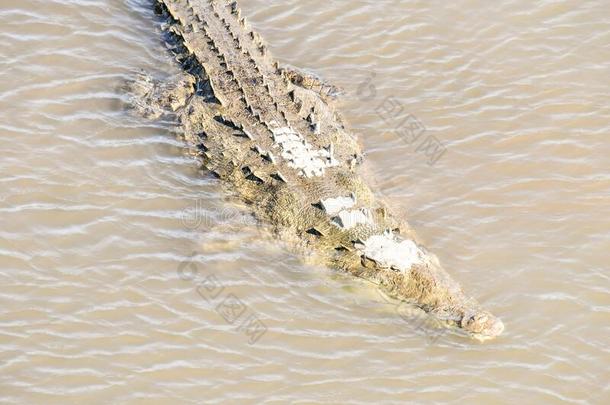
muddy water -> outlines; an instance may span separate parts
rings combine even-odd
[[[0,11],[0,402],[22,404],[111,403],[399,403],[403,402],[546,403],[609,403],[610,309],[608,253],[610,249],[610,113],[608,79],[610,75],[610,6],[607,1],[527,1],[523,0],[439,2],[361,0],[348,2],[243,0],[243,9],[282,61],[308,68],[345,89],[342,109],[368,153],[367,169],[378,193],[403,212],[462,285],[506,321],[504,337],[482,345],[452,334],[438,335],[363,283],[305,263],[261,235],[240,206],[230,200],[216,181],[198,169],[169,122],[147,122],[127,114],[120,84],[139,68],[162,74],[175,70],[161,43],[146,1],[1,0]]]

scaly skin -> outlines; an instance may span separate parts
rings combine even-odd
[[[282,68],[273,59],[261,39],[242,18],[236,2],[221,0],[156,0],[155,10],[164,20],[165,38],[186,73],[182,80],[172,85],[139,87],[149,112],[170,109],[180,118],[186,139],[198,148],[204,165],[219,178],[227,182],[238,195],[249,204],[257,217],[272,228],[279,237],[316,254],[324,263],[375,283],[389,295],[415,304],[427,312],[479,339],[497,337],[504,328],[501,321],[482,309],[474,299],[466,297],[461,288],[440,265],[436,257],[423,247],[407,224],[394,217],[375,196],[357,173],[363,157],[356,139],[348,132],[333,105],[333,98],[317,90],[323,87],[318,79],[293,69]]]

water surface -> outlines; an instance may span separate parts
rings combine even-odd
[[[418,323],[404,321],[395,303],[387,303],[367,284],[303,262],[282,246],[262,238],[242,207],[229,199],[218,182],[199,169],[170,122],[148,122],[126,113],[122,83],[140,68],[161,75],[177,71],[164,48],[147,0],[2,0],[0,16],[0,403],[405,403],[607,403],[610,398],[609,376],[610,294],[608,256],[610,249],[610,114],[608,78],[610,74],[610,8],[607,1],[439,1],[282,1],[242,0],[244,11],[281,61],[307,68],[346,90],[341,109],[367,152],[367,172],[377,191],[407,217],[464,288],[507,323],[504,337],[482,345],[449,333],[436,338]],[[437,139],[447,150],[433,166],[423,149],[396,133],[404,119],[417,120],[426,130],[421,139]],[[216,309],[226,297],[238,297],[246,311],[233,325]],[[257,341],[241,322],[249,317],[263,322],[267,330]],[[381,108],[389,102],[396,107],[390,116]]]

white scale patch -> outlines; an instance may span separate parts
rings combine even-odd
[[[338,165],[338,161],[334,158],[332,144],[328,148],[316,149],[310,144],[298,133],[289,127],[280,127],[282,128],[272,129],[274,139],[276,146],[282,148],[281,156],[287,161],[289,166],[299,170],[299,174],[306,177],[323,176],[326,168]]]
[[[356,202],[356,198],[353,192],[350,196],[344,197],[337,197],[325,199],[321,200],[320,203],[325,212],[329,215],[335,215],[343,210],[352,208]]]
[[[360,224],[374,224],[373,218],[371,213],[369,209],[363,208],[365,209],[347,210],[341,210],[336,217],[332,219],[333,224],[345,229],[350,229]]]
[[[380,266],[386,268],[392,267],[404,272],[408,272],[414,264],[423,264],[427,255],[411,240],[399,240],[390,232],[385,232],[384,234],[371,236],[358,247],[361,254],[374,261]]]

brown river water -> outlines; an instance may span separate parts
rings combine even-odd
[[[431,327],[409,308],[381,297],[371,285],[311,264],[261,234],[244,207],[231,200],[218,182],[197,167],[171,122],[148,122],[127,112],[122,84],[141,68],[161,76],[178,71],[160,41],[159,28],[146,0],[0,0],[0,404],[359,403],[547,403],[610,404],[610,22],[610,1],[463,0],[454,1],[376,0],[242,0],[242,8],[280,61],[307,68],[344,89],[340,107],[367,153],[366,171],[377,192],[406,217],[467,292],[504,320],[507,331],[497,340],[480,343]]]

